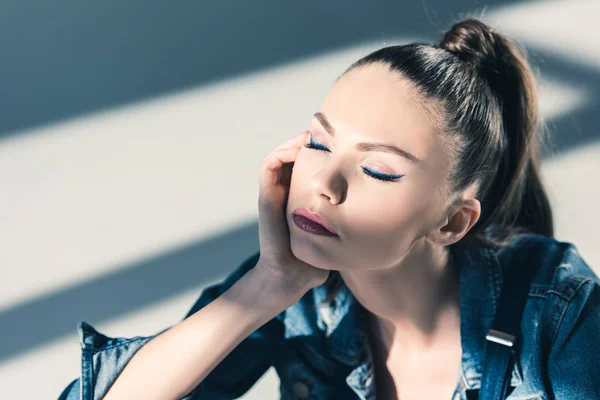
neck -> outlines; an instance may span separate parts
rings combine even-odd
[[[457,332],[460,338],[460,283],[457,268],[453,265],[449,250],[441,247],[433,247],[423,240],[415,243],[399,264],[391,267],[348,272],[340,271],[345,283],[359,303],[372,314],[367,318],[385,348],[401,351],[405,354],[422,354],[445,341],[455,341]],[[454,335],[447,334],[454,331]]]

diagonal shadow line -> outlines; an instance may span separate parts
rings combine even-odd
[[[389,1],[367,2],[349,2],[344,0],[289,2],[274,0],[261,0],[250,2],[231,0],[182,2],[177,5],[157,0],[104,1],[83,3],[77,0],[62,0],[52,7],[32,7],[28,2],[5,0],[0,7],[0,48],[2,55],[0,66],[0,108],[3,112],[0,122],[0,137],[10,137],[28,129],[157,96],[290,62],[368,40],[407,35],[429,36],[463,11],[482,6],[475,0],[416,2]],[[508,1],[488,0],[487,5],[504,5]],[[428,14],[435,8],[435,18]]]
[[[113,273],[56,293],[26,302],[13,308],[0,312],[0,336],[4,339],[0,345],[0,362],[21,352],[73,332],[79,320],[102,321],[159,302],[178,292],[196,287],[204,282],[224,276],[258,248],[257,225],[253,224],[183,249],[177,250],[156,258],[125,267]],[[577,110],[550,121],[552,151],[543,153],[546,158],[571,148],[591,143],[599,138],[596,128],[598,121],[597,107],[600,96],[600,86],[598,82],[598,71],[569,60],[534,49],[535,56],[544,58],[542,65],[534,60],[540,67],[543,75],[557,77],[586,85],[592,97],[592,102]],[[31,329],[41,322],[43,329]],[[422,32],[431,31],[420,26]],[[221,270],[223,265],[227,265],[226,271]],[[233,244],[235,251],[229,251]]]
[[[24,303],[0,313],[0,362],[27,350],[74,332],[79,321],[84,320],[96,323],[111,319],[121,314],[157,303],[177,293],[198,287],[207,282],[222,278],[243,262],[248,255],[258,250],[258,223],[252,223],[222,235],[146,260],[127,266],[106,275]]]
[[[38,298],[0,312],[0,363],[8,358],[34,347],[39,346],[74,332],[77,324],[81,320],[101,322],[164,300],[176,293],[188,290],[207,282],[222,278],[258,249],[258,223],[253,223],[211,239],[180,249],[175,250],[161,256],[130,265],[103,276],[61,291]]]
[[[600,105],[600,68],[594,68],[583,64],[574,59],[559,56],[537,48],[533,46],[527,46],[532,63],[538,67],[542,76],[549,79],[555,78],[563,84],[574,84],[576,88],[584,88],[588,98],[584,104],[566,114],[562,114],[547,121],[547,127],[550,132],[549,142],[543,152],[543,158],[547,158],[577,147],[588,145],[600,139],[600,133],[597,128],[600,122],[600,116],[598,112]]]

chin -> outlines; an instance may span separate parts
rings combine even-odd
[[[320,250],[310,243],[303,243],[294,245],[295,241],[291,238],[290,245],[292,254],[295,258],[316,268],[324,270],[337,270],[337,263],[333,262],[327,262],[332,259],[326,255],[321,253]]]

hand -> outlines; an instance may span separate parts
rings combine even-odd
[[[308,137],[308,130],[287,141],[275,149],[263,159],[260,167],[259,180],[259,233],[260,257],[256,267],[267,269],[269,275],[287,284],[296,283],[299,289],[308,290],[325,282],[329,275],[329,271],[316,268],[311,265],[301,261],[293,255],[290,245],[289,229],[285,215],[293,166],[298,153]]]

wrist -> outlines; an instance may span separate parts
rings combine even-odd
[[[253,278],[261,288],[272,296],[283,300],[287,300],[293,303],[297,301],[314,286],[307,278],[297,271],[289,271],[285,269],[268,265],[259,260],[257,264],[253,269],[248,272],[253,272]]]

